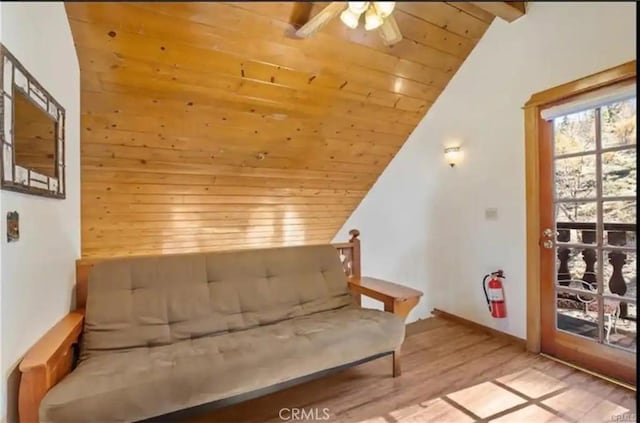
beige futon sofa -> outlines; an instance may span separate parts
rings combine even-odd
[[[138,421],[209,403],[231,403],[258,395],[263,390],[327,370],[372,359],[398,350],[404,339],[404,319],[390,313],[362,308],[354,304],[337,251],[332,245],[115,259],[95,263],[89,274],[86,309],[76,313],[79,317],[62,329],[56,326],[60,336],[80,338],[77,360],[56,358],[55,362],[78,363],[72,371],[46,392],[39,404],[35,404],[29,386],[21,386],[20,411],[22,420],[52,423]],[[67,354],[64,345],[50,355]],[[23,371],[34,370],[27,364]]]

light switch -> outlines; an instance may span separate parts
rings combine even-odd
[[[498,209],[496,208],[489,208],[485,209],[485,219],[488,220],[497,220],[498,218]]]

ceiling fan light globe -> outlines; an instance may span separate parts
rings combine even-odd
[[[350,9],[346,9],[341,13],[340,18],[343,23],[350,28],[354,29],[358,26],[359,22],[360,15],[351,11]]]
[[[385,18],[390,15],[393,11],[395,7],[396,2],[388,1],[383,1],[379,2],[373,2],[373,6],[375,7],[377,13],[383,18]]]
[[[369,8],[365,15],[365,30],[369,31],[375,29],[379,27],[384,23],[382,17],[377,14],[374,8]]]
[[[370,2],[364,1],[351,1],[349,2],[348,3],[348,10],[349,10],[355,14],[359,15],[363,13],[367,10],[369,3]]]

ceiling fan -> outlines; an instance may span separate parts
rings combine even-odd
[[[402,35],[392,14],[395,7],[395,2],[385,1],[378,2],[362,1],[350,1],[345,4],[344,2],[332,2],[312,18],[308,19],[311,7],[311,3],[307,3],[305,12],[294,12],[296,18],[291,20],[298,21],[293,24],[298,28],[294,35],[299,38],[307,38],[311,36],[329,22],[330,20],[339,15],[342,22],[348,27],[353,29],[357,28],[361,20],[364,20],[364,29],[368,31],[378,29],[385,45],[391,46],[402,40]],[[306,22],[302,24],[301,20]]]

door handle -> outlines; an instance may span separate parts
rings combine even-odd
[[[550,228],[546,228],[545,230],[544,228],[543,235],[545,237],[551,237],[555,235],[555,232]]]
[[[553,241],[549,240],[547,240],[543,242],[543,247],[547,249],[552,249],[554,244],[553,245]]]

